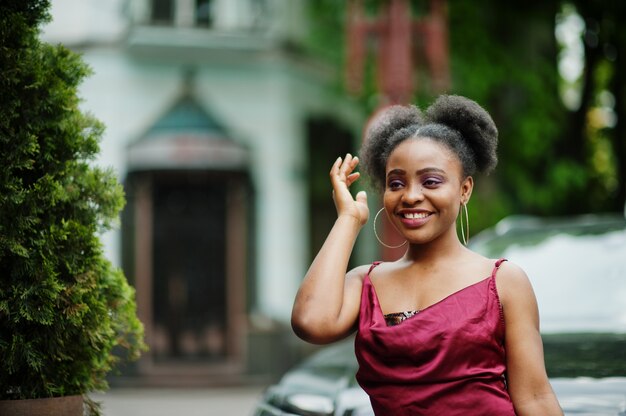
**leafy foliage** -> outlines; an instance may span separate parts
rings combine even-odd
[[[455,0],[447,2],[450,57],[452,84],[448,93],[465,95],[481,103],[492,115],[500,131],[499,164],[493,176],[480,178],[470,205],[470,221],[474,232],[493,224],[504,216],[517,213],[547,215],[574,214],[583,212],[622,210],[624,202],[626,170],[625,109],[626,96],[624,62],[626,32],[619,30],[619,23],[626,15],[626,7],[621,2],[548,0],[531,2],[486,0]],[[555,38],[556,19],[564,4],[573,3],[586,23],[584,75],[579,82],[583,97],[579,109],[569,110],[560,99],[559,88],[562,81],[558,71],[559,47]],[[345,4],[324,0],[312,0],[310,5],[314,19],[308,49],[337,66],[338,73],[343,73],[345,40]],[[594,127],[594,116],[598,110],[597,97],[608,90],[613,91],[617,124],[613,127]],[[365,112],[371,112],[379,102],[375,82],[375,51],[371,50],[367,66],[364,93],[359,99]],[[428,88],[423,61],[418,61],[415,73],[418,88],[413,99],[417,104],[426,105],[432,102],[436,93]],[[368,0],[363,3],[371,19],[380,15],[381,0]],[[421,0],[411,0],[415,19],[423,17],[429,2]]]
[[[93,159],[98,152],[103,126],[96,119],[80,110],[76,87],[90,71],[78,55],[60,45],[52,46],[38,41],[38,26],[47,20],[48,0],[13,0],[0,4],[0,162],[0,358],[0,399],[18,399],[80,394],[107,388],[105,376],[119,359],[112,351],[115,346],[123,346],[129,359],[137,358],[144,346],[142,325],[137,318],[134,293],[121,271],[115,269],[104,256],[98,234],[113,226],[124,203],[123,191],[112,171],[94,166]]]
[[[493,116],[499,129],[499,165],[492,178],[480,178],[475,200],[472,221],[479,229],[504,216],[513,213],[540,214],[557,214],[571,192],[580,191],[586,178],[586,172],[583,166],[563,152],[559,143],[563,138],[566,115],[558,93],[558,75],[556,63],[556,43],[554,37],[554,22],[558,2],[554,1],[539,3],[522,7],[516,2],[504,3],[484,0],[479,9],[469,0],[451,3],[449,16],[452,71],[454,92],[471,97],[485,106]],[[485,182],[491,182],[492,186],[485,189],[480,186]]]

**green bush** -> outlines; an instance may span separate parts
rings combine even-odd
[[[125,358],[136,359],[144,347],[142,326],[136,316],[134,293],[121,271],[115,269],[104,256],[99,235],[114,225],[124,202],[123,191],[112,171],[94,166],[93,159],[98,154],[103,127],[96,119],[80,110],[77,86],[90,71],[79,55],[60,45],[52,46],[39,41],[39,26],[48,19],[49,0],[3,0],[0,6],[0,399],[19,399],[81,394],[107,388],[105,377],[121,356],[112,350],[123,348]]]

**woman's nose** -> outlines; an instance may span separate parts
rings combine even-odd
[[[417,183],[416,185],[412,185],[406,188],[403,196],[403,201],[408,204],[414,204],[423,200],[424,196],[423,191],[423,187]]]

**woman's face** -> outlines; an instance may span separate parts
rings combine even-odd
[[[469,200],[473,184],[471,177],[464,178],[460,160],[448,147],[432,139],[426,138],[410,138],[399,144],[392,152],[387,160],[384,205],[390,220],[410,243],[427,243],[449,232],[456,237],[455,223],[461,204]]]

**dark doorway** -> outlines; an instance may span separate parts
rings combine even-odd
[[[153,185],[153,297],[152,302],[154,323],[153,354],[156,363],[171,360],[221,360],[227,355],[226,239],[226,213],[227,189],[219,179],[208,174],[188,173],[156,175]]]
[[[309,213],[310,261],[314,258],[325,240],[337,217],[332,197],[332,189],[329,179],[329,172],[333,162],[340,156],[344,158],[347,152],[355,155],[358,149],[354,148],[353,136],[351,131],[329,118],[315,118],[308,121],[307,138],[308,174]]]

